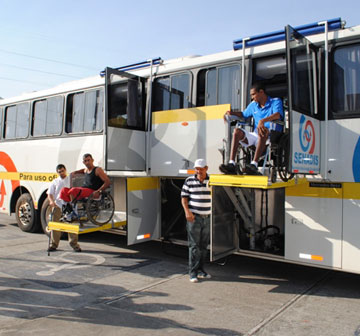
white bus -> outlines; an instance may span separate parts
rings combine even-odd
[[[186,240],[185,220],[180,202],[180,189],[195,160],[200,157],[208,160],[213,202],[211,226],[210,259],[216,260],[234,252],[261,257],[360,273],[360,223],[358,219],[360,202],[360,26],[346,28],[339,18],[265,34],[233,41],[233,50],[212,55],[185,57],[167,61],[158,59],[115,69],[106,68],[99,76],[64,84],[54,88],[0,101],[0,210],[8,214],[15,213],[19,227],[29,233],[46,227],[46,191],[54,175],[56,164],[63,163],[70,172],[82,166],[81,156],[88,151],[112,179],[111,193],[115,201],[115,216],[126,216],[126,226],[121,229],[129,244],[155,239],[180,242]],[[296,177],[286,182],[265,176],[221,175],[218,168],[228,153],[230,136],[222,115],[229,109],[242,109],[250,102],[249,89],[253,82],[261,82],[266,86],[268,95],[288,101],[287,123],[288,141],[286,170]]]

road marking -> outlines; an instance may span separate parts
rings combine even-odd
[[[320,286],[323,283],[328,279],[331,272],[332,271],[327,271],[325,275],[318,280],[316,281],[303,291],[302,293],[298,294],[282,306],[277,310],[271,314],[257,325],[246,333],[244,336],[251,336],[255,335],[258,331],[274,320],[285,311],[299,300],[304,297],[311,291],[316,287]]]
[[[81,256],[88,256],[93,259],[95,259],[92,263],[84,264],[82,262],[74,260],[66,258],[68,255],[72,255],[75,253],[71,252],[65,252],[58,257],[55,258],[57,259],[61,262],[63,263],[59,264],[48,264],[44,266],[49,268],[49,270],[36,272],[36,275],[43,276],[50,276],[62,270],[67,269],[65,270],[74,269],[78,269],[91,267],[97,265],[103,264],[105,262],[105,258],[99,255],[95,254],[93,254],[81,253]]]

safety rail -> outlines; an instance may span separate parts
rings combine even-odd
[[[239,50],[243,48],[243,43],[245,43],[245,47],[252,47],[269,43],[277,42],[285,40],[285,29],[275,31],[268,33],[256,35],[246,38],[237,39],[233,41],[233,50]],[[323,33],[325,29],[323,24],[324,20],[312,23],[303,25],[295,27],[293,28],[300,33],[305,36],[314,34]],[[345,23],[340,17],[332,19],[326,21],[328,24],[328,29],[329,31],[341,29],[345,27]]]
[[[115,68],[114,69],[114,70],[125,71],[123,72],[128,71],[143,68],[148,67],[153,65],[157,65],[161,64],[162,60],[161,57],[160,57],[153,59],[128,65]],[[106,70],[102,70],[100,73],[100,76],[103,77],[105,76]]]

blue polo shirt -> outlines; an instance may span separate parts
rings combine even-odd
[[[277,112],[281,113],[281,121],[284,117],[282,101],[280,98],[271,98],[269,95],[264,107],[262,109],[257,102],[253,101],[247,107],[242,113],[245,118],[253,117],[255,122],[254,127],[256,130],[260,120],[265,118]],[[276,123],[267,122],[263,125],[269,129],[278,131],[282,131],[282,125],[274,124]]]

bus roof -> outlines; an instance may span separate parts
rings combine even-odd
[[[242,58],[242,49],[238,50],[230,50],[214,54],[202,56],[189,56],[159,61],[154,67],[155,75],[170,73],[176,71],[181,71],[196,67],[204,67],[221,62],[231,62]],[[105,81],[103,76],[98,75],[86,78],[63,83],[52,88],[23,94],[22,95],[0,100],[0,105],[6,105],[21,101],[48,96],[104,85]],[[278,53],[285,49],[285,41],[269,41],[265,44],[256,45],[245,49],[245,57],[251,55],[269,53]],[[360,25],[356,26],[335,30],[329,32],[329,40],[347,38],[353,36],[360,35]],[[148,77],[150,72],[150,67],[138,68],[127,71],[138,76]],[[317,33],[306,37],[313,43],[320,43],[324,41],[324,35]],[[126,69],[127,66],[118,69]]]

